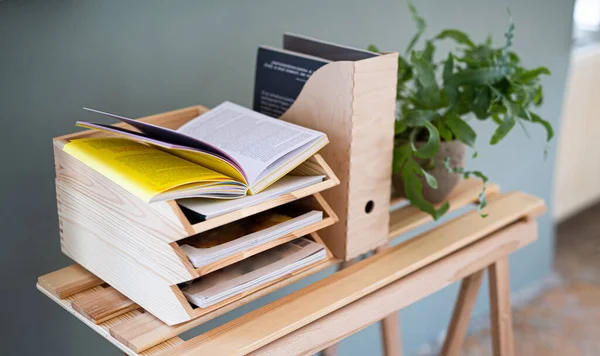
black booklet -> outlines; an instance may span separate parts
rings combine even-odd
[[[274,117],[279,117],[285,113],[297,98],[309,77],[319,68],[332,61],[355,61],[375,57],[378,53],[349,47],[327,42],[304,36],[289,33],[285,33],[283,39],[283,49],[264,46],[259,47],[257,55],[253,109],[264,114]]]

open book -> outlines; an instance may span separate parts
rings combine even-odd
[[[300,238],[283,244],[211,273],[196,280],[182,289],[183,295],[193,304],[201,308],[206,308],[228,298],[269,282],[314,263],[326,259],[326,251],[324,246],[305,238]]]
[[[213,109],[186,123],[177,130],[173,130],[120,116],[88,109],[95,112],[115,118],[134,127],[137,131],[114,126],[78,121],[77,125],[117,135],[125,139],[105,138],[93,138],[73,140],[65,145],[64,150],[147,202],[195,197],[231,199],[258,193],[279,179],[313,155],[329,141],[324,133],[275,119],[230,102],[224,102]]]

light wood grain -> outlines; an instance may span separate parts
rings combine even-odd
[[[389,239],[393,239],[433,220],[429,214],[423,212],[414,206],[408,205],[390,213]],[[460,181],[456,188],[450,194],[447,199],[450,204],[449,212],[451,212],[478,201],[478,197],[482,189],[482,182],[478,179],[469,179]],[[500,189],[498,185],[491,183],[486,185],[486,198],[499,193]],[[392,201],[391,205],[398,204],[403,198]]]
[[[383,350],[385,356],[402,356],[402,351],[401,330],[400,326],[399,315],[397,312],[393,312],[381,320],[381,330],[383,341]]]
[[[71,236],[76,239],[78,230],[88,230],[96,236],[120,251],[131,259],[172,284],[180,283],[197,277],[183,265],[175,252],[169,247],[169,243],[188,236],[179,219],[167,202],[161,202],[146,204],[127,191],[60,149],[55,148],[55,159],[58,165],[56,183],[59,220],[67,219],[73,222],[68,229],[62,225],[63,243],[76,243],[76,241],[64,241]],[[110,281],[111,284],[118,288],[118,282]],[[85,267],[85,261],[76,261]],[[76,231],[69,231],[72,227]]]
[[[514,341],[512,325],[512,316],[510,300],[509,269],[508,256],[497,261],[488,268],[489,274],[490,313],[491,315],[491,329],[493,356],[514,356]]]
[[[537,236],[537,225],[535,220],[515,223],[457,251],[382,288],[293,332],[288,334],[249,354],[253,356],[304,355],[313,354],[355,333],[395,312],[420,300],[478,271],[535,241]]]
[[[386,356],[402,356],[402,343],[400,326],[399,315],[398,313],[394,312],[382,319],[380,323],[384,354]],[[390,244],[386,243],[375,250],[376,253],[380,253],[390,248]]]
[[[111,334],[118,340],[133,350],[142,351],[172,337],[176,336],[208,321],[224,314],[244,304],[262,297],[274,291],[296,282],[308,276],[328,268],[336,265],[338,261],[334,259],[330,259],[324,262],[316,264],[312,268],[283,279],[277,283],[266,286],[247,296],[241,299],[223,306],[203,316],[197,317],[189,321],[175,325],[170,326],[148,313],[146,313],[110,330]]]
[[[458,356],[466,334],[470,319],[475,303],[484,275],[485,270],[481,270],[463,279],[457,298],[453,313],[441,353],[442,356]]]
[[[362,61],[330,63],[318,69],[305,84],[301,93],[281,119],[327,133],[330,143],[320,152],[343,184],[322,193],[340,218],[340,222],[320,232],[322,236],[336,257],[344,259],[351,259],[376,247],[386,240],[389,216],[388,212],[391,170],[392,144],[395,103],[395,74],[397,70],[397,54],[390,54]],[[374,210],[368,215],[365,211],[365,205],[371,199],[374,203]]]
[[[72,305],[73,309],[88,319],[97,324],[101,323],[120,315],[139,308],[139,306],[113,288],[111,286],[100,290],[92,294],[84,296],[73,301]]]
[[[337,273],[263,307],[186,342],[175,349],[183,355],[199,354],[241,354],[250,352],[265,345],[374,291],[438,260],[526,216],[534,215],[544,210],[544,205],[541,199],[522,193],[515,192],[491,198],[486,211],[490,215],[483,220],[476,211],[470,212],[439,227],[347,268]]]
[[[38,278],[38,283],[47,291],[56,297],[62,299],[100,285],[104,283],[103,281],[79,265],[72,265],[50,273]]]
[[[121,343],[112,337],[109,332],[109,328],[116,326],[140,315],[144,315],[141,311],[135,310],[118,316],[100,324],[96,324],[77,312],[72,307],[72,301],[76,300],[96,292],[103,288],[99,287],[92,288],[63,299],[59,298],[53,294],[43,286],[38,283],[36,286],[40,291],[92,329],[110,342],[126,354],[133,356],[141,355],[142,356],[156,356],[177,345],[184,342],[180,337],[174,337],[169,339],[162,343],[148,349],[144,352],[138,354]]]
[[[382,244],[387,240],[389,220],[389,206],[390,202],[394,127],[396,104],[396,95],[397,53],[391,53],[355,62],[351,126],[351,143],[349,155],[348,214],[346,260],[371,251]],[[372,203],[372,210],[367,213],[366,208],[368,203]]]

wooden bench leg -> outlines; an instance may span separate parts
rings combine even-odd
[[[514,356],[514,342],[512,326],[511,306],[510,299],[509,270],[508,256],[488,267],[491,321],[491,329],[493,353],[494,356]]]
[[[394,312],[386,317],[381,322],[381,332],[383,340],[384,356],[401,356],[402,354],[401,334],[398,313]],[[389,242],[375,249],[375,253],[379,253],[390,247]]]
[[[401,334],[399,320],[397,311],[389,315],[381,321],[381,331],[383,340],[384,356],[402,356],[402,351]]]
[[[442,356],[454,356],[458,355],[466,334],[470,319],[483,278],[485,270],[481,270],[463,279],[458,295],[451,320],[448,329],[446,337],[441,353]]]
[[[322,350],[321,353],[322,356],[336,356],[337,354],[337,344],[334,344]],[[342,262],[338,270],[342,270],[358,262],[360,258],[356,258],[351,260]]]

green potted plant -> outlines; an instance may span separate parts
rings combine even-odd
[[[546,67],[527,69],[522,66],[518,55],[510,50],[515,27],[509,14],[509,24],[503,47],[493,47],[490,36],[484,43],[475,44],[465,32],[454,29],[446,29],[430,39],[424,41],[423,50],[414,49],[427,27],[424,19],[418,15],[415,7],[409,2],[409,7],[417,27],[417,32],[409,43],[404,56],[399,56],[397,84],[397,113],[395,128],[393,166],[393,194],[406,197],[413,205],[437,219],[449,209],[449,202],[441,204],[460,179],[474,176],[483,180],[483,190],[480,195],[480,211],[486,205],[485,194],[485,184],[487,177],[479,171],[464,170],[464,159],[466,147],[474,148],[477,134],[469,124],[470,120],[490,120],[498,125],[489,142],[493,145],[497,144],[518,124],[524,128],[526,123],[538,124],[545,128],[548,142],[553,138],[553,130],[550,124],[531,110],[542,103],[543,91],[539,76],[551,74]],[[440,61],[435,59],[436,42],[451,39],[457,46]],[[370,50],[380,52],[376,46],[371,45]]]

